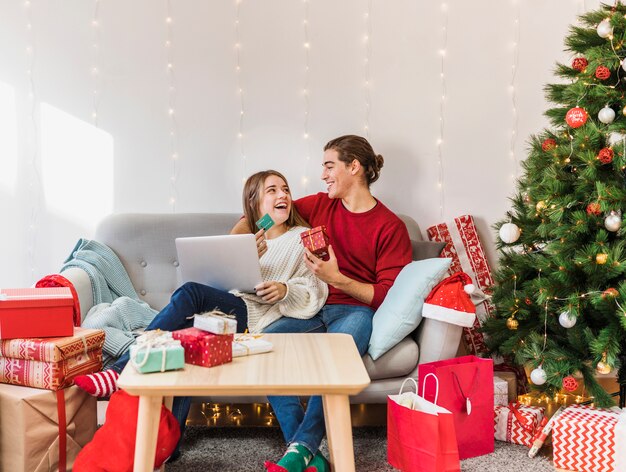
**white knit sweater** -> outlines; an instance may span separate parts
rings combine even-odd
[[[267,240],[267,251],[260,259],[262,279],[266,281],[275,281],[285,283],[287,287],[287,295],[281,300],[272,304],[255,295],[236,291],[230,293],[242,298],[246,305],[248,314],[248,330],[253,333],[260,332],[266,327],[283,316],[301,319],[307,319],[313,317],[321,308],[324,304],[328,295],[328,289],[327,285],[310,272],[303,261],[304,249],[300,241],[300,234],[308,229],[303,227],[293,227],[279,237]]]

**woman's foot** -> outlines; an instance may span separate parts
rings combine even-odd
[[[328,461],[320,451],[318,450],[316,454],[313,458],[304,472],[330,472],[331,469]]]
[[[312,458],[312,454],[307,448],[300,444],[296,443],[292,443],[288,448],[284,456],[276,463],[267,460],[264,465],[265,465],[267,472],[303,472],[311,460]]]
[[[92,374],[78,376],[74,378],[74,382],[77,386],[91,395],[99,398],[108,397],[118,390],[117,382],[119,375],[114,369],[110,369]]]

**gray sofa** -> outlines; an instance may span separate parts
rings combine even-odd
[[[109,246],[118,256],[126,269],[139,296],[155,309],[160,309],[168,303],[172,293],[179,285],[178,265],[174,241],[176,237],[227,234],[241,216],[239,214],[199,213],[181,214],[122,214],[112,215],[104,219],[97,228],[94,239]],[[401,383],[407,376],[415,376],[417,364],[455,357],[461,337],[461,327],[424,317],[417,330],[374,362],[369,355],[364,355],[363,360],[372,382],[363,392],[351,398],[351,403],[386,403],[387,395],[397,393]],[[93,299],[90,281],[86,273],[79,269],[73,268],[63,272],[64,276],[73,282],[78,292],[83,318],[93,304]],[[423,240],[417,223],[411,218],[400,214],[407,227],[411,238],[414,243],[414,256],[418,251],[416,242]],[[244,403],[266,401],[257,397],[242,397],[234,398],[212,397],[203,401]]]

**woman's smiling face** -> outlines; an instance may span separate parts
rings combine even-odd
[[[259,202],[259,213],[262,216],[268,213],[277,226],[278,225],[285,223],[289,217],[291,211],[292,201],[290,190],[285,181],[281,178],[275,175],[269,175],[266,179],[263,185]]]

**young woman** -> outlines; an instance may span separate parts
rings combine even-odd
[[[170,331],[187,328],[193,325],[192,315],[216,309],[236,315],[238,332],[244,332],[246,327],[252,332],[258,332],[284,316],[299,319],[306,319],[314,316],[325,303],[328,293],[328,286],[309,271],[304,262],[304,249],[300,241],[300,233],[306,230],[308,226],[295,209],[287,180],[280,172],[268,170],[253,174],[245,183],[243,193],[243,208],[249,232],[255,233],[254,223],[265,214],[269,214],[275,224],[266,232],[262,230],[257,232],[257,248],[260,260],[263,282],[256,287],[256,294],[247,294],[235,291],[227,292],[193,282],[186,283],[174,292],[169,303],[148,326],[146,330],[160,329]],[[110,369],[89,375],[75,377],[75,384],[95,397],[108,397],[117,390],[117,378],[129,360],[128,351]],[[176,398],[172,410],[179,422],[183,431],[190,404],[189,398]]]

